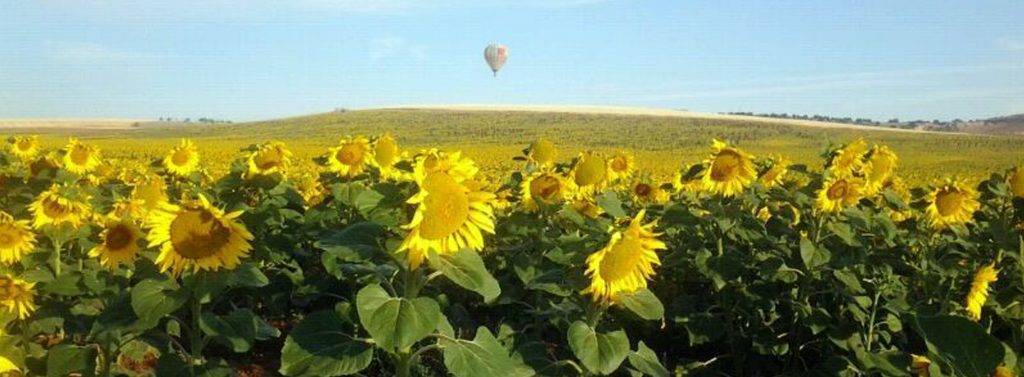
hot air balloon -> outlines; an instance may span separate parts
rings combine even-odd
[[[495,77],[497,72],[501,69],[506,62],[508,57],[508,48],[502,44],[492,43],[485,48],[484,55],[485,60],[492,70]]]

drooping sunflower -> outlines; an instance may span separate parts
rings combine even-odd
[[[401,178],[401,173],[395,166],[401,159],[402,155],[397,142],[389,133],[385,133],[377,138],[373,144],[372,159],[370,159],[371,164],[379,169],[381,177],[387,180]]]
[[[34,158],[39,152],[39,145],[38,136],[33,135],[31,136],[11,137],[10,143],[11,153],[23,161],[28,161]]]
[[[199,165],[200,157],[196,147],[189,139],[182,139],[179,145],[171,149],[167,156],[163,160],[163,165],[168,172],[179,177],[187,177],[197,170]]]
[[[668,202],[670,196],[668,192],[659,185],[646,178],[634,181],[630,186],[630,195],[634,201],[639,204],[663,204]]]
[[[100,264],[108,268],[116,268],[122,263],[129,264],[134,260],[140,249],[139,242],[143,237],[143,233],[135,223],[127,219],[109,218],[105,222],[105,226],[100,235],[101,242],[90,250],[88,256],[99,259]]]
[[[823,182],[822,188],[817,192],[817,196],[815,202],[815,209],[824,213],[834,213],[839,212],[848,207],[855,205],[862,197],[863,192],[862,188],[862,184],[859,179],[844,177],[833,176]]]
[[[337,174],[342,177],[353,177],[360,174],[364,171],[365,166],[369,161],[370,147],[369,140],[361,136],[343,138],[336,147],[330,148],[328,156],[328,170]]]
[[[599,191],[604,185],[608,179],[608,168],[605,159],[593,152],[582,152],[576,159],[570,172],[575,184],[581,191],[589,193]]]
[[[27,282],[9,275],[0,275],[0,309],[10,315],[14,315],[21,319],[27,318],[36,308],[34,301],[35,296],[34,287],[35,284]]]
[[[634,292],[647,287],[647,282],[654,274],[654,266],[661,263],[656,251],[666,249],[667,245],[658,239],[659,234],[654,232],[656,220],[643,225],[645,211],[641,210],[630,222],[626,229],[613,231],[607,246],[587,257],[585,274],[592,280],[590,284],[582,293],[591,295],[595,301],[615,302],[620,294]]]
[[[970,318],[975,321],[980,321],[982,308],[987,300],[989,293],[989,285],[998,280],[998,271],[993,263],[982,267],[977,271],[974,277],[969,291],[965,299],[966,310]]]
[[[406,203],[417,205],[417,208],[409,224],[403,226],[410,231],[398,249],[399,253],[404,251],[410,268],[415,269],[419,267],[425,258],[429,258],[431,253],[444,254],[452,254],[462,249],[482,250],[484,246],[483,232],[494,234],[494,213],[491,204],[495,197],[493,193],[483,191],[480,184],[471,180],[472,176],[459,178],[457,173],[466,162],[452,162],[441,154],[419,158],[414,169],[414,177],[420,190]],[[442,162],[448,168],[441,168]]]
[[[290,166],[291,162],[292,153],[283,142],[272,141],[261,145],[249,155],[247,162],[248,168],[246,174],[246,178],[258,176],[268,176],[282,174]]]
[[[1007,183],[1009,187],[1010,191],[1012,195],[1018,198],[1024,198],[1024,168],[1014,167],[1007,175]]]
[[[10,215],[0,210],[0,264],[5,264],[9,265],[20,261],[23,256],[34,249],[36,242],[36,235],[32,232],[28,221],[24,220],[16,220]]]
[[[147,222],[150,230],[147,236],[149,247],[160,247],[160,252],[155,262],[163,272],[169,271],[174,277],[185,271],[235,269],[242,258],[247,257],[251,249],[250,242],[254,237],[238,219],[242,211],[227,213],[211,204],[203,195],[197,199],[181,205],[165,204],[149,215]]]
[[[707,166],[702,178],[702,189],[710,193],[730,197],[741,193],[756,177],[756,172],[753,165],[751,156],[737,148],[730,147],[724,142],[714,139],[712,143],[713,152],[704,162]]]
[[[71,173],[80,175],[89,173],[95,169],[100,163],[100,150],[94,146],[84,144],[75,139],[71,139],[68,144],[64,149],[64,155],[62,159],[64,169]]]
[[[89,205],[72,196],[69,186],[53,185],[46,191],[39,194],[29,206],[29,210],[33,213],[33,227],[38,229],[48,225],[59,226],[66,224],[76,228],[80,226],[89,216]]]
[[[130,200],[140,203],[141,205],[143,216],[148,216],[148,213],[160,207],[164,204],[169,202],[166,183],[161,177],[153,175],[148,175],[139,179],[135,182],[130,196]]]
[[[898,163],[898,158],[892,150],[885,146],[875,146],[872,150],[870,156],[862,169],[864,175],[865,185],[865,195],[872,196],[876,194],[894,177],[896,168]]]
[[[828,169],[832,171],[834,175],[841,177],[847,177],[851,176],[856,172],[860,170],[864,163],[864,156],[868,149],[868,144],[862,138],[858,138],[839,149],[834,151],[828,165]]]
[[[614,153],[607,163],[609,181],[616,181],[629,178],[632,174],[635,167],[634,156],[629,152],[620,150]]]
[[[929,204],[925,212],[933,228],[940,229],[954,225],[963,224],[971,221],[974,213],[980,206],[976,191],[963,183],[955,180],[948,180],[928,194],[927,200]]]
[[[784,157],[775,157],[770,160],[770,166],[760,174],[759,181],[764,187],[769,188],[782,184],[785,175],[788,171],[791,162]]]
[[[546,171],[538,171],[524,179],[520,187],[523,208],[528,211],[536,211],[541,205],[548,206],[560,204],[572,193],[570,182],[554,172]]]
[[[38,179],[52,176],[61,166],[59,158],[53,150],[52,152],[37,157],[30,162],[28,167],[30,177]]]
[[[557,160],[558,154],[558,150],[554,143],[544,138],[540,138],[530,144],[527,156],[529,160],[540,167],[552,166]]]

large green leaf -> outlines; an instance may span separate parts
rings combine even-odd
[[[289,335],[281,352],[281,364],[280,373],[287,376],[332,376],[356,374],[369,366],[373,360],[373,348],[370,344],[352,339],[343,329],[351,327],[335,309],[312,313],[298,324]]]
[[[501,292],[498,282],[486,268],[482,259],[478,253],[467,249],[463,249],[454,254],[434,254],[429,259],[431,266],[457,285],[480,294],[486,302],[490,302],[497,298]]]
[[[586,369],[591,372],[606,375],[610,374],[617,370],[620,365],[628,355],[630,351],[629,341],[625,332],[620,330],[605,334],[599,333],[582,321],[575,321],[568,330],[568,340],[570,348]]]
[[[615,218],[622,218],[628,216],[622,207],[622,202],[614,191],[606,191],[596,199],[596,204],[606,212],[606,213]]]
[[[812,241],[805,237],[802,237],[799,244],[801,258],[808,270],[814,270],[830,261],[832,255],[825,249],[815,245]]]
[[[647,347],[643,341],[638,342],[638,348],[635,352],[631,352],[628,357],[629,362],[632,367],[638,371],[646,375],[656,377],[666,377],[670,376],[670,372],[662,365],[654,351]]]
[[[435,330],[441,313],[438,303],[432,299],[424,297],[409,299],[391,296],[380,286],[375,284],[366,286],[357,293],[356,303],[361,323],[381,348],[389,351],[406,350]]]
[[[139,319],[139,325],[143,328],[151,328],[157,325],[162,318],[178,309],[188,300],[189,294],[172,280],[156,280],[148,279],[140,282],[131,289],[131,305]]]
[[[649,289],[642,289],[631,293],[620,295],[619,300],[625,307],[644,319],[651,320],[661,320],[664,315],[664,308],[662,303]]]
[[[249,309],[238,309],[225,316],[219,316],[205,311],[200,318],[200,327],[203,332],[212,337],[217,342],[231,349],[235,352],[247,352],[252,346],[254,341],[257,340],[260,329],[268,327],[263,320]]]
[[[946,315],[931,317],[919,316],[914,319],[919,333],[924,339],[933,360],[941,360],[959,376],[970,377],[986,377],[991,375],[994,370],[1004,359],[1005,350],[999,341],[988,333],[979,325],[963,317]]]
[[[86,377],[95,375],[97,351],[95,347],[85,347],[63,344],[53,348],[48,351],[46,364],[48,377],[64,377],[72,374]]]
[[[450,373],[458,377],[531,376],[535,374],[534,370],[520,361],[512,358],[509,353],[485,327],[477,328],[476,337],[472,341],[462,340],[451,340],[443,339],[438,343],[443,347],[444,363]]]

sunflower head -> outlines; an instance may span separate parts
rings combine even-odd
[[[760,175],[759,180],[761,184],[768,188],[783,184],[784,177],[788,170],[791,163],[789,160],[784,157],[775,157],[770,160],[770,164]]]
[[[435,149],[431,149],[422,152],[417,156],[413,168],[413,180],[422,187],[429,173],[436,172],[443,172],[459,183],[464,181],[471,180],[476,176],[479,170],[474,161],[468,158],[463,157],[459,151],[449,153]]]
[[[53,176],[60,167],[61,166],[60,159],[52,150],[49,154],[39,156],[31,160],[28,167],[30,177],[40,179]]]
[[[709,158],[705,160],[706,167],[701,181],[703,190],[711,193],[728,197],[734,196],[742,192],[755,179],[756,175],[751,156],[737,148],[730,147],[724,142],[714,139],[712,145],[712,153]]]
[[[133,184],[133,188],[129,199],[141,205],[142,212],[145,216],[150,212],[169,202],[166,183],[161,177],[153,175],[148,175],[139,179]]]
[[[28,221],[20,220],[16,220],[6,212],[0,211],[0,264],[9,265],[20,261],[23,256],[34,249],[36,242],[36,235],[32,232]]]
[[[310,208],[314,207],[322,202],[326,199],[328,192],[320,181],[318,175],[314,173],[306,172],[299,175],[292,180],[296,189],[302,197],[306,208]]]
[[[259,176],[267,176],[281,174],[291,165],[291,160],[292,154],[283,142],[269,142],[261,145],[249,155],[247,162],[248,168],[246,174],[247,178]]]
[[[250,242],[254,237],[238,219],[242,211],[227,213],[211,204],[205,197],[200,195],[199,199],[180,205],[165,204],[149,215],[147,223],[150,230],[147,236],[150,247],[160,247],[160,252],[155,263],[165,272],[170,272],[174,277],[184,271],[235,269],[242,258],[247,257],[251,249]]]
[[[582,190],[591,191],[599,190],[604,185],[608,178],[608,171],[607,162],[599,155],[593,152],[582,152],[576,159],[571,170],[572,177],[576,186]]]
[[[976,272],[969,291],[965,299],[965,306],[969,316],[972,320],[976,321],[980,320],[982,308],[987,300],[989,293],[989,288],[990,284],[997,281],[998,277],[998,271],[993,263],[982,267]]]
[[[163,165],[168,172],[176,176],[182,177],[186,177],[190,175],[198,169],[199,162],[200,158],[197,150],[194,144],[189,139],[182,139],[179,145],[171,149],[167,155],[163,160]]]
[[[828,164],[828,169],[834,172],[835,175],[843,177],[851,176],[856,172],[860,170],[864,163],[864,156],[868,149],[868,143],[861,138],[858,138],[832,153],[831,158]]]
[[[624,151],[618,151],[607,161],[608,175],[609,180],[614,181],[627,178],[633,173],[635,166],[634,157],[631,153]]]
[[[569,186],[570,182],[554,172],[546,171],[538,171],[524,179],[521,185],[520,190],[522,194],[522,203],[524,208],[528,211],[535,211],[542,205],[547,206],[560,204],[573,192]]]
[[[39,143],[38,136],[33,135],[31,136],[10,137],[10,145],[11,153],[23,161],[27,161],[33,159],[39,152]]]
[[[940,229],[955,225],[964,224],[972,220],[974,212],[980,207],[975,190],[960,181],[954,180],[948,180],[943,184],[938,186],[927,195],[928,206],[925,212],[933,228]]]
[[[863,171],[867,195],[875,195],[894,178],[895,172],[898,162],[898,158],[894,152],[885,146],[875,146],[871,151],[870,156],[867,161],[862,170]]]
[[[80,195],[76,195],[75,190],[68,186],[58,185],[53,185],[46,191],[40,193],[28,207],[33,214],[33,227],[38,229],[48,225],[59,226],[67,224],[74,228],[78,228],[89,215],[89,207]]]
[[[4,311],[9,315],[13,315],[20,319],[26,319],[36,308],[34,302],[35,295],[34,288],[34,283],[29,283],[20,279],[7,275],[0,275],[0,311]]]
[[[815,203],[815,209],[823,213],[834,213],[839,212],[848,207],[855,205],[863,196],[863,185],[859,179],[845,177],[834,176],[824,181],[822,188],[818,191]]]
[[[104,229],[100,234],[100,243],[91,249],[88,254],[91,257],[99,259],[101,265],[110,268],[115,268],[122,264],[129,264],[134,260],[140,249],[139,242],[143,235],[139,228],[133,221],[124,219],[114,218],[108,218],[105,222]]]
[[[369,140],[362,136],[355,137],[347,137],[341,140],[337,146],[330,149],[327,158],[329,171],[334,172],[343,177],[353,177],[362,173],[367,163],[369,163],[371,150]]]
[[[634,201],[639,204],[663,204],[668,202],[670,196],[668,192],[659,185],[653,182],[649,179],[639,179],[630,184],[630,194]]]
[[[668,248],[665,244],[658,239],[659,234],[654,232],[656,221],[644,224],[643,219],[645,211],[641,210],[630,222],[626,228],[621,230],[612,230],[611,238],[606,246],[588,257],[586,261],[587,267],[585,272],[592,282],[582,293],[591,295],[595,301],[615,302],[620,294],[629,293],[646,288],[647,282],[654,274],[654,266],[661,263],[656,251]]]
[[[1016,167],[1007,174],[1007,183],[1009,187],[1010,191],[1012,195],[1018,198],[1024,198],[1024,168]]]
[[[530,144],[527,154],[528,159],[537,165],[542,167],[547,166],[552,166],[558,158],[558,149],[554,143],[544,138],[540,138]]]
[[[400,178],[402,174],[395,166],[402,160],[402,153],[397,142],[389,133],[385,133],[377,138],[373,145],[371,164],[379,169],[382,178],[388,180]]]
[[[64,169],[74,174],[82,175],[92,172],[100,163],[100,150],[96,147],[84,144],[75,139],[71,139],[69,143],[64,149],[64,155],[62,159]]]

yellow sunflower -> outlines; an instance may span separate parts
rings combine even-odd
[[[1024,168],[1016,167],[1010,171],[1007,175],[1007,183],[1009,187],[1011,194],[1016,197],[1020,198],[1024,198]]]
[[[20,370],[11,360],[6,357],[0,356],[0,376],[20,376]],[[0,335],[2,335],[1,331]]]
[[[911,365],[910,367],[911,371],[915,373],[917,377],[930,377],[929,367],[930,367],[932,363],[930,359],[925,356],[913,354],[911,354]]]
[[[198,169],[200,159],[199,154],[194,144],[189,139],[182,139],[179,145],[171,149],[167,156],[163,160],[163,164],[167,171],[172,174],[181,177],[186,177],[190,175]]]
[[[965,303],[966,309],[970,318],[975,321],[980,321],[982,308],[987,300],[989,293],[989,285],[997,280],[998,276],[998,271],[993,263],[982,267],[977,271],[974,277],[969,291],[965,299]]]
[[[898,158],[894,152],[885,146],[875,146],[862,170],[864,175],[865,183],[865,195],[872,196],[878,193],[894,176],[898,162]]]
[[[608,173],[607,173],[609,181],[617,181],[617,180],[629,178],[635,169],[634,157],[630,152],[620,150],[613,154],[607,163]]]
[[[328,170],[337,174],[342,177],[353,177],[362,173],[366,164],[369,162],[370,146],[369,141],[363,136],[347,137],[341,140],[338,146],[330,149],[328,156]]]
[[[418,159],[415,169],[415,178],[420,190],[406,202],[418,206],[409,224],[403,226],[410,231],[397,251],[405,252],[410,268],[414,269],[419,267],[425,258],[429,258],[431,253],[444,254],[452,254],[462,249],[482,250],[484,246],[483,232],[494,234],[494,213],[491,204],[496,195],[482,190],[479,184],[471,180],[472,176],[459,178],[456,173],[466,162],[457,162],[452,165],[445,158],[438,159],[429,157]],[[442,163],[448,167],[441,168]]]
[[[663,204],[668,202],[670,196],[668,191],[664,190],[661,186],[652,182],[648,179],[642,179],[634,182],[630,185],[630,194],[635,203],[642,204]]]
[[[248,169],[246,174],[246,178],[251,178],[257,176],[269,176],[284,173],[284,170],[290,167],[292,154],[283,142],[274,142],[269,142],[259,146],[256,151],[252,152],[249,156],[247,161]]]
[[[35,283],[30,283],[8,275],[0,275],[0,309],[11,315],[15,315],[20,319],[26,319],[36,308],[34,301],[35,295],[34,288]]]
[[[858,138],[833,153],[832,157],[827,167],[836,175],[842,177],[847,177],[851,176],[856,172],[860,170],[864,163],[864,156],[868,149],[868,144],[863,139]]]
[[[395,166],[401,159],[402,155],[397,142],[389,133],[385,133],[376,139],[373,146],[371,164],[379,169],[381,177],[387,180],[401,178],[401,173]]]
[[[105,223],[105,227],[100,236],[101,242],[90,250],[88,256],[99,259],[101,265],[110,268],[116,268],[122,263],[129,264],[134,260],[140,249],[138,242],[143,238],[143,234],[136,224],[129,220],[114,218],[108,218]]]
[[[819,212],[828,213],[837,213],[848,207],[855,205],[862,197],[862,184],[858,179],[833,176],[824,182],[822,188],[818,191],[815,203],[815,207]]]
[[[546,206],[556,205],[561,203],[573,192],[569,186],[570,182],[564,179],[559,175],[553,172],[547,171],[538,171],[524,179],[520,187],[522,198],[522,204],[525,210],[530,211],[536,211],[541,205]]]
[[[641,210],[631,221],[626,229],[613,231],[609,242],[604,248],[588,256],[586,274],[591,280],[590,285],[581,293],[592,295],[595,301],[615,302],[620,294],[634,292],[647,287],[647,282],[654,274],[654,265],[660,265],[660,260],[656,252],[668,248],[665,244],[657,238],[660,234],[653,232],[656,220],[643,225],[645,211]]]
[[[12,154],[24,161],[32,160],[39,152],[39,145],[38,136],[30,136],[12,137],[10,140],[10,146]]]
[[[928,195],[927,200],[929,204],[926,209],[926,213],[933,228],[939,229],[954,225],[963,224],[972,220],[973,213],[978,209],[980,205],[977,199],[977,192],[959,181],[948,180],[942,185],[937,187]]]
[[[76,139],[71,139],[69,143],[64,150],[64,155],[62,159],[64,169],[71,173],[80,175],[88,173],[94,170],[100,163],[100,153],[99,149],[93,146],[87,145],[80,142]]]
[[[771,210],[766,205],[758,210],[757,210],[755,214],[755,218],[759,219],[762,222],[767,222],[772,216]]]
[[[110,210],[106,215],[106,217],[114,217],[124,219],[128,219],[139,222],[145,219],[145,215],[147,211],[144,207],[144,202],[141,200],[129,198],[118,198],[113,203]]]
[[[551,166],[557,161],[558,154],[558,150],[554,143],[544,138],[539,138],[530,145],[527,155],[528,159],[540,167]]]
[[[702,179],[702,175],[696,175],[690,176],[688,173],[694,165],[686,165],[681,171],[677,171],[674,175],[672,183],[674,189],[678,192],[686,192],[694,194],[699,193],[703,184]]]
[[[328,195],[327,191],[319,180],[319,176],[314,173],[306,172],[293,179],[296,189],[302,197],[306,208],[312,208],[324,201]]]
[[[1013,370],[1005,365],[1001,365],[997,367],[993,373],[993,377],[1015,377],[1016,375]]]
[[[38,229],[48,225],[59,226],[67,224],[75,228],[79,227],[89,216],[89,206],[75,198],[71,197],[69,187],[57,185],[53,185],[46,191],[39,194],[33,202],[29,205],[29,209],[33,214],[33,227]]]
[[[788,171],[791,162],[784,157],[771,158],[770,166],[761,173],[759,180],[764,187],[769,188],[782,184],[785,175]]]
[[[36,242],[36,235],[32,232],[28,221],[22,220],[16,220],[6,212],[0,211],[0,264],[5,264],[9,265],[20,261],[23,256],[34,249]]]
[[[581,152],[574,163],[570,173],[576,186],[582,191],[588,192],[595,192],[600,190],[604,185],[608,178],[608,169],[606,161],[599,155],[593,152]]]
[[[480,170],[471,159],[463,157],[460,151],[453,152],[449,153],[435,149],[430,150],[422,151],[416,159],[414,167],[413,178],[418,184],[422,185],[423,181],[428,173],[437,171],[444,172],[460,184],[464,181],[473,179]]]
[[[52,176],[60,166],[60,161],[58,156],[52,151],[45,155],[39,156],[30,162],[28,167],[30,177],[35,178],[43,178],[47,176]]]
[[[570,204],[575,211],[585,216],[593,219],[598,217],[604,213],[604,209],[597,205],[593,195],[588,195],[577,191],[572,197]]]
[[[160,247],[160,252],[155,262],[163,272],[169,272],[176,277],[183,271],[215,270],[236,268],[242,258],[247,257],[251,249],[250,242],[254,237],[238,219],[242,211],[227,213],[213,206],[203,195],[199,199],[180,205],[165,204],[151,214],[147,220],[150,230],[147,236],[149,247]]]
[[[164,204],[169,202],[169,198],[166,191],[167,190],[166,183],[161,177],[153,175],[149,175],[141,178],[135,182],[129,199],[135,204],[140,205],[143,217],[148,216],[148,213],[160,207]]]
[[[730,197],[740,193],[755,179],[756,175],[751,156],[737,148],[730,147],[724,142],[714,139],[712,145],[713,152],[709,158],[704,162],[707,166],[702,178],[702,189],[710,193]]]

